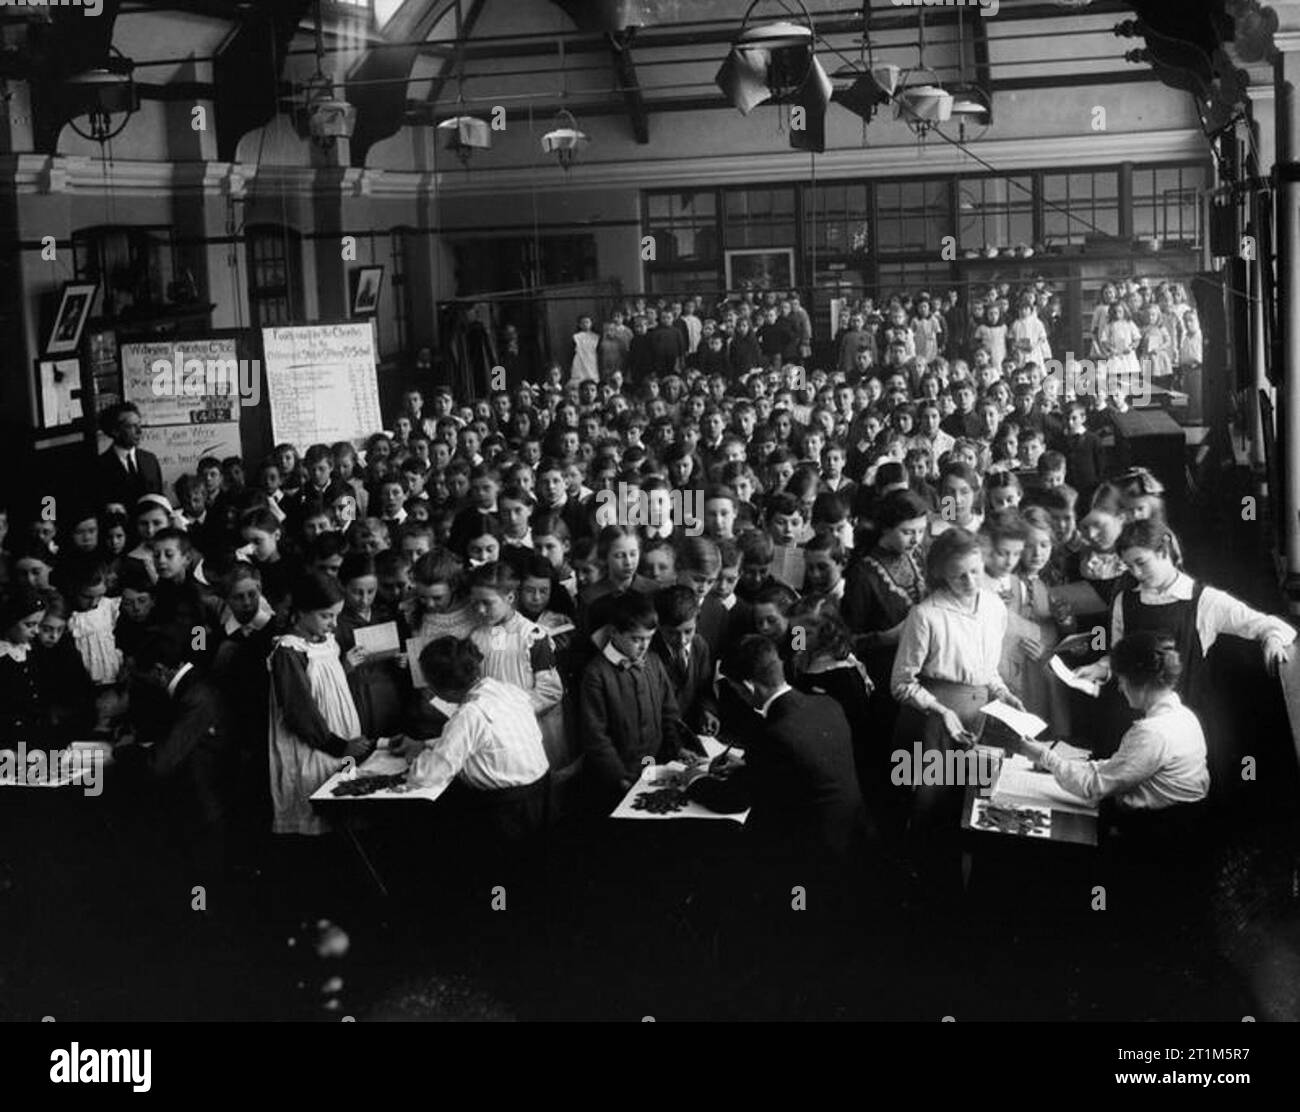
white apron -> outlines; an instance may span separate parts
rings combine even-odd
[[[308,798],[332,775],[342,767],[343,761],[300,740],[287,726],[272,682],[270,686],[269,753],[274,832],[317,835],[327,832],[330,825],[314,813]],[[348,686],[337,643],[332,636],[322,643],[308,642],[294,634],[277,638],[276,645],[307,654],[306,669],[311,698],[332,733],[345,738],[356,738],[361,732],[359,717]]]

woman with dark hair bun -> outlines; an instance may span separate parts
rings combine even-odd
[[[1207,767],[1205,735],[1195,714],[1184,705],[1176,690],[1184,669],[1174,636],[1145,629],[1130,635],[1116,645],[1109,660],[1121,694],[1140,718],[1124,735],[1117,752],[1105,761],[1073,760],[1058,756],[1052,744],[1024,740],[1020,745],[1067,790],[1095,804],[1110,798],[1121,811],[1151,814],[1182,804],[1196,804],[1207,796],[1211,778]]]

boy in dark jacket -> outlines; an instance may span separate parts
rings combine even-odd
[[[673,759],[688,740],[674,688],[660,657],[648,651],[658,628],[657,614],[650,598],[634,590],[619,597],[612,606],[609,639],[585,668],[580,688],[579,705],[586,774],[592,806],[608,812],[641,776],[645,757],[659,763]]]

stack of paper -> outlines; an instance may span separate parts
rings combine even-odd
[[[1000,773],[992,794],[992,800],[995,805],[1042,808],[1092,816],[1097,815],[1098,809],[1083,799],[1067,791],[1050,774],[1029,770],[1018,762],[1008,761],[1002,763]]]

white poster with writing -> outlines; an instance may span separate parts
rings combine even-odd
[[[254,402],[261,385],[253,380],[260,369],[239,360],[238,341],[233,337],[165,340],[120,345],[124,397],[139,407],[143,423],[142,446],[159,457],[166,495],[171,499],[173,483],[181,474],[193,473],[198,460],[208,454],[220,457],[242,454],[239,419],[241,401]]]
[[[238,424],[218,423],[185,425],[145,426],[142,432],[141,447],[158,457],[166,495],[174,503],[173,484],[180,475],[194,472],[198,461],[209,454],[220,459],[243,454]]]
[[[370,320],[345,323],[263,328],[263,350],[274,442],[291,442],[301,450],[314,443],[331,443],[342,440],[359,442],[382,428],[376,371],[374,334]]]

